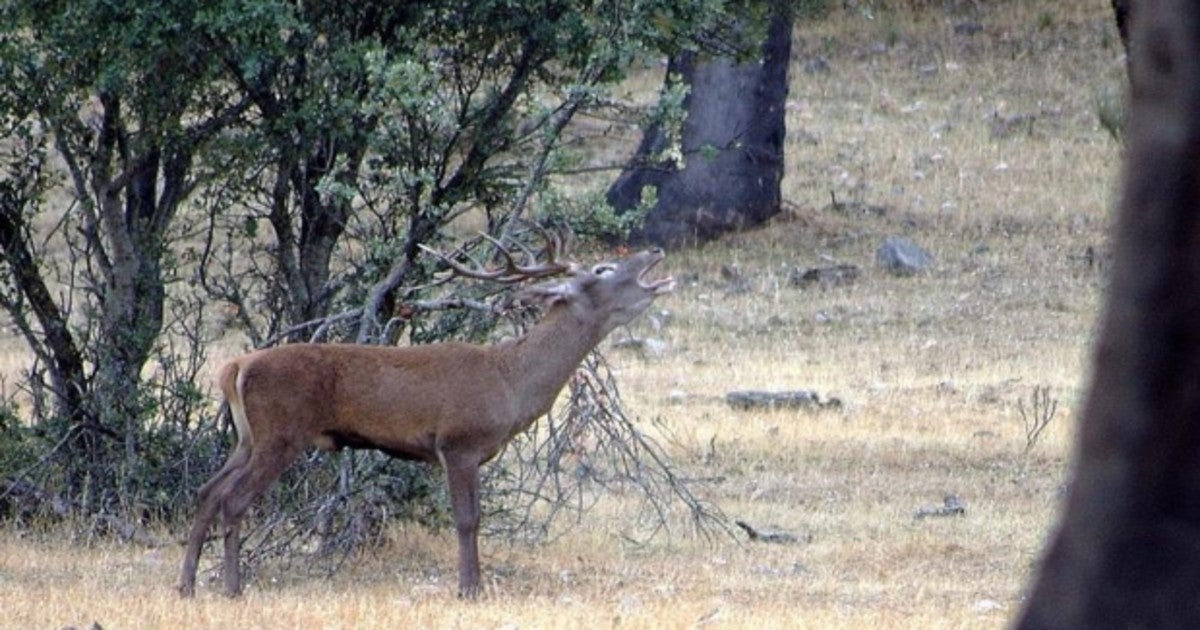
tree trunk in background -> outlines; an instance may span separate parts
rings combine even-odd
[[[1127,53],[1129,52],[1129,35],[1130,11],[1132,0],[1112,0],[1111,4],[1113,9],[1117,27],[1124,47]]]
[[[787,2],[775,2],[759,59],[740,64],[727,57],[703,59],[691,52],[670,60],[668,82],[675,73],[691,88],[683,106],[687,114],[682,129],[681,144],[686,163],[682,171],[662,165],[639,166],[625,170],[608,192],[608,201],[620,212],[638,206],[644,186],[657,186],[657,200],[636,240],[674,247],[705,241],[723,233],[763,222],[780,211],[785,129],[785,103],[788,91],[787,75],[791,48],[792,14]],[[666,143],[660,127],[648,128],[636,155],[644,158],[652,155]]]
[[[61,308],[47,279],[30,221],[36,214],[37,197],[44,176],[42,160],[35,158],[44,146],[37,140],[31,140],[26,154],[4,164],[0,184],[0,258],[7,267],[7,279],[20,299],[11,293],[0,292],[0,300],[16,328],[21,331],[33,353],[45,364],[50,376],[53,410],[52,417],[64,424],[63,434],[71,437],[62,447],[80,463],[94,461],[98,458],[99,440],[96,433],[101,427],[88,394],[91,387],[81,346],[70,325],[68,312]],[[66,481],[69,496],[78,496],[85,489],[88,470],[83,464],[70,468]],[[33,395],[33,418],[38,421],[46,417],[37,411],[38,400]],[[33,322],[29,320],[27,311],[33,314]]]
[[[1082,414],[1076,456],[1076,473],[1059,528],[1050,544],[1018,628],[1200,628],[1200,429],[1200,5],[1190,0],[1139,0],[1132,26],[1131,115],[1111,287],[1094,356],[1094,378]]]

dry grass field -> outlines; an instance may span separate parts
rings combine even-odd
[[[259,566],[242,600],[225,600],[215,584],[202,583],[197,599],[180,602],[174,590],[182,548],[69,544],[53,535],[0,532],[0,626],[16,628],[105,627],[369,628],[380,627],[547,628],[601,627],[998,628],[1015,615],[1064,491],[1075,412],[1086,383],[1089,348],[1104,283],[1109,209],[1115,193],[1120,148],[1097,124],[1097,95],[1121,90],[1123,61],[1106,0],[1016,1],[984,4],[975,14],[981,33],[955,32],[966,14],[841,11],[797,30],[788,123],[787,215],[768,226],[670,257],[664,267],[681,281],[678,291],[658,303],[673,316],[657,331],[644,318],[629,334],[657,337],[668,345],[661,357],[612,348],[629,414],[659,419],[676,434],[671,453],[691,475],[714,480],[699,490],[732,518],[793,533],[800,541],[784,545],[682,536],[634,547],[619,537],[620,501],[594,512],[591,521],[542,546],[483,541],[482,551],[489,596],[475,604],[454,598],[454,536],[397,523],[384,547],[350,560],[346,569],[329,579]],[[738,412],[722,400],[729,389],[806,389],[842,400],[840,409]],[[906,234],[934,254],[932,269],[914,277],[896,278],[875,267],[874,251],[888,234]],[[850,286],[797,288],[788,283],[790,271],[835,263],[858,264],[864,273]],[[1028,450],[1018,402],[1027,407],[1036,387],[1047,386],[1059,409],[1044,436]],[[939,506],[950,493],[966,507],[962,516],[914,518],[918,509]],[[881,207],[881,212],[829,207],[831,191],[839,200]]]

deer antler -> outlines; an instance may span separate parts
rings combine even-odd
[[[539,227],[538,230],[546,240],[546,247],[542,250],[547,262],[538,264],[534,254],[522,246],[530,263],[525,265],[519,264],[509,250],[498,240],[481,232],[482,238],[493,244],[505,261],[504,269],[485,270],[469,268],[455,261],[452,257],[424,245],[418,245],[422,250],[437,257],[457,275],[477,279],[488,280],[503,283],[515,283],[530,279],[541,278],[556,275],[570,271],[575,266],[570,263],[561,263],[556,260],[561,246],[561,240],[555,235]]]

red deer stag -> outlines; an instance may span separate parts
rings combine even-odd
[[[481,591],[477,541],[480,513],[479,469],[511,439],[544,414],[585,356],[614,328],[632,321],[659,295],[673,290],[673,279],[648,280],[648,271],[665,257],[661,249],[653,249],[589,268],[555,262],[552,242],[548,263],[520,266],[505,249],[506,268],[492,271],[472,270],[438,254],[457,275],[506,282],[570,273],[564,281],[531,286],[526,293],[545,299],[546,313],[523,337],[489,346],[449,343],[397,348],[334,344],[293,344],[257,351],[231,360],[219,371],[219,385],[231,409],[239,441],[225,464],[199,491],[197,516],[188,537],[179,590],[185,598],[194,594],[198,558],[215,518],[220,515],[224,540],[223,585],[229,597],[241,593],[239,523],[248,508],[305,449],[375,448],[394,457],[440,463],[445,470],[459,547],[459,596],[472,599]]]

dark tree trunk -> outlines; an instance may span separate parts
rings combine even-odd
[[[607,192],[607,200],[617,211],[626,212],[640,205],[644,188],[651,187],[659,191],[657,207],[663,204],[662,187],[667,180],[679,177],[680,173],[668,162],[653,159],[668,147],[669,137],[661,121],[655,121],[643,134],[630,165],[626,167]],[[667,94],[676,88],[679,81],[688,82],[684,77],[685,69],[695,69],[694,52],[685,52],[669,58],[664,82],[663,95]],[[685,108],[690,102],[690,95],[684,104]]]
[[[30,243],[31,230],[26,219],[24,206],[28,202],[13,194],[7,194],[16,187],[12,181],[0,182],[0,252],[9,267],[13,283],[32,311],[40,329],[21,327],[35,351],[48,365],[52,381],[56,415],[72,423],[90,423],[95,421],[86,412],[83,394],[88,388],[82,354],[66,320],[42,274],[39,262]]]
[[[17,295],[4,295],[4,307],[36,355],[47,367],[50,376],[55,420],[62,424],[62,432],[71,436],[64,446],[80,462],[97,461],[100,441],[97,432],[101,427],[87,393],[90,389],[83,353],[69,325],[69,314],[60,308],[46,279],[30,222],[36,210],[37,183],[41,176],[41,161],[27,158],[6,164],[5,178],[0,178],[0,258]],[[69,496],[80,496],[85,487],[88,471],[83,465],[69,467],[66,483]],[[28,320],[27,311],[32,312],[34,321]],[[35,410],[34,419],[43,420]]]
[[[163,330],[167,280],[164,274],[167,231],[189,189],[188,175],[195,146],[187,142],[168,143],[151,140],[133,152],[123,148],[125,129],[121,128],[124,105],[119,97],[102,95],[104,123],[96,141],[96,157],[92,162],[92,183],[108,262],[100,291],[102,296],[94,389],[96,414],[106,435],[117,438],[119,444],[106,443],[89,465],[93,489],[101,492],[91,500],[135,501],[137,493],[136,485],[144,482],[131,473],[138,469],[143,428],[150,406],[145,394],[142,373]],[[87,505],[90,511],[100,506]]]
[[[1093,381],[1082,413],[1075,477],[1062,520],[1045,557],[1019,628],[1200,628],[1200,435],[1200,5],[1191,0],[1139,0],[1132,26],[1131,115],[1112,281],[1094,359]]]
[[[1133,0],[1111,0],[1114,15],[1120,38],[1127,53],[1129,52],[1129,45],[1130,11]]]
[[[269,217],[276,239],[275,253],[278,263],[280,284],[285,290],[287,324],[297,324],[327,315],[333,292],[330,282],[331,262],[334,251],[345,230],[351,210],[350,200],[341,197],[325,198],[320,189],[323,178],[331,174],[331,167],[343,159],[347,165],[337,175],[343,183],[352,184],[365,153],[367,141],[365,135],[338,140],[315,138],[316,149],[299,161],[289,158],[278,160],[273,202]],[[290,155],[299,151],[286,146],[282,152]],[[299,230],[293,225],[296,216],[300,219]],[[301,335],[292,341],[305,340]]]
[[[790,59],[792,20],[788,2],[776,2],[759,58],[742,64],[725,57],[706,59],[690,52],[670,60],[668,82],[677,74],[691,89],[683,104],[687,115],[682,128],[681,144],[686,166],[681,170],[662,164],[646,164],[646,159],[661,150],[666,140],[659,127],[647,129],[634,160],[641,163],[623,172],[607,193],[609,202],[620,212],[638,206],[645,186],[657,186],[657,201],[635,239],[672,247],[708,240],[725,232],[761,223],[779,212],[781,203],[780,184],[782,178],[785,129],[785,103],[788,91],[787,74]]]

